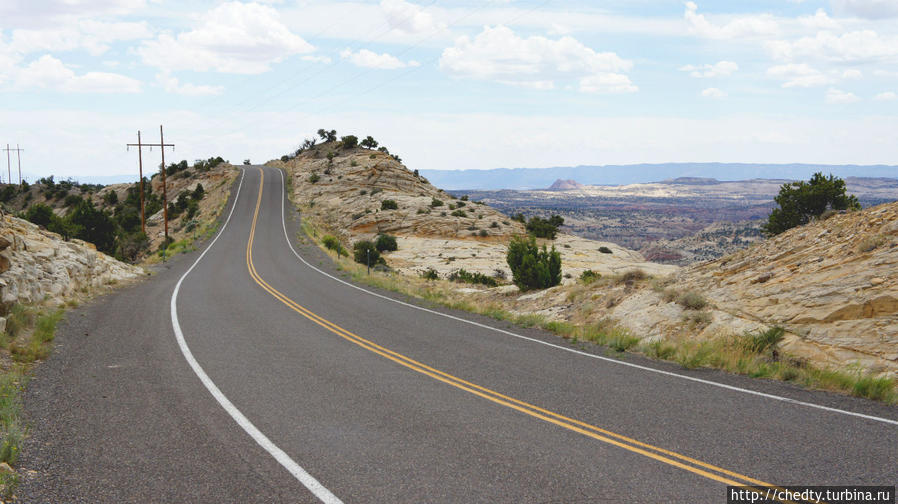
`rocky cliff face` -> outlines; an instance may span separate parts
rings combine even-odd
[[[143,274],[143,269],[122,263],[96,250],[92,244],[78,240],[65,241],[57,234],[48,232],[27,221],[3,214],[0,218],[0,300],[5,310],[15,303],[30,303],[46,301],[59,303],[76,293],[136,278]]]
[[[791,332],[793,344],[823,360],[834,362],[860,361],[865,367],[898,370],[898,203],[890,203],[858,212],[834,215],[828,219],[794,229],[733,255],[682,271],[676,283],[705,293],[719,311],[740,319],[785,327]]]

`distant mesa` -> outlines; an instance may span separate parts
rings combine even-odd
[[[663,180],[663,183],[671,184],[688,185],[716,185],[721,183],[720,181],[714,178],[690,177],[677,177],[679,178]]]
[[[546,190],[553,191],[563,191],[581,189],[585,187],[585,186],[579,183],[574,180],[566,179],[558,179]]]

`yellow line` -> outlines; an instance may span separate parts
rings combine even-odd
[[[246,251],[246,261],[250,275],[257,284],[274,297],[301,315],[343,338],[396,363],[437,380],[493,402],[581,434],[728,485],[744,486],[748,483],[763,487],[776,488],[780,487],[662,448],[657,447],[539,407],[464,380],[421,363],[356,335],[329,321],[300,305],[267,283],[256,271],[252,258],[252,252],[263,192],[264,172],[260,169],[260,188]],[[685,462],[719,473],[715,474],[684,463]],[[730,476],[742,481],[734,481],[719,474]]]

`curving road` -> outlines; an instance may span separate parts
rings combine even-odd
[[[203,252],[183,257],[149,280],[69,313],[58,335],[59,349],[38,371],[25,402],[34,426],[20,465],[30,471],[19,491],[23,502],[374,502],[726,502],[725,485],[895,484],[898,474],[898,410],[866,401],[708,371],[689,372],[629,355],[621,360],[567,346],[556,337],[467,314],[418,307],[394,294],[366,290],[346,283],[314,246],[297,243],[298,216],[286,205],[282,173],[273,169],[248,166],[232,192],[231,212],[218,238]]]

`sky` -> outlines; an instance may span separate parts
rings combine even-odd
[[[321,128],[378,139],[412,169],[470,169],[679,162],[898,164],[898,0],[617,1],[501,0],[260,1],[140,0],[1,0],[0,5],[0,144],[20,145],[23,171],[31,178],[53,174],[59,178],[137,174],[137,150],[125,148],[142,131],[144,141],[159,142],[159,125],[176,150],[166,153],[166,161],[222,156],[233,162],[262,162],[285,155]],[[146,165],[159,164],[159,149],[145,152]]]

